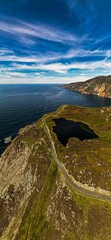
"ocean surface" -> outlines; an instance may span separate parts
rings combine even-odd
[[[36,121],[43,116],[43,114],[51,112],[56,110],[60,105],[65,104],[77,105],[82,106],[96,107],[111,106],[111,99],[104,98],[90,95],[86,95],[60,88],[60,85],[55,85],[46,84],[48,85],[31,84],[15,85],[0,85],[0,154],[3,152],[7,145],[5,142],[5,138],[10,136],[13,138],[18,134],[19,129],[27,125]]]

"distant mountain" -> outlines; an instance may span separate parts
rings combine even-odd
[[[80,92],[84,94],[91,94],[98,95],[98,96],[111,98],[111,76],[100,76],[93,78],[84,82],[80,82],[72,83],[65,85],[63,87],[68,89],[71,90]]]

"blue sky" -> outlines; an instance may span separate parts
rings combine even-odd
[[[100,75],[111,75],[111,0],[32,0],[0,0],[0,83],[63,83],[79,81],[83,81],[92,77]]]

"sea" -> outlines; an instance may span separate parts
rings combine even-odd
[[[41,118],[44,114],[55,111],[59,106],[63,104],[67,104],[79,106],[94,107],[100,107],[111,106],[111,99],[91,95],[87,95],[61,88],[61,85],[57,84],[18,84],[2,85],[1,83],[0,88],[0,155],[5,149],[9,144],[6,140],[7,137],[12,137],[12,140],[18,133],[19,129],[24,127],[28,124],[30,124],[36,121]]]

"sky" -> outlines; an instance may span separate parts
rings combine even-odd
[[[99,75],[111,75],[111,0],[10,0],[0,0],[0,84],[13,83],[65,83],[83,81]]]

